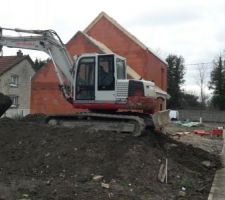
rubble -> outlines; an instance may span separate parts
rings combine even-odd
[[[101,175],[95,175],[92,179],[95,181],[99,181],[103,179],[103,176]]]
[[[110,188],[110,184],[102,182],[101,185],[103,188],[109,189]]]
[[[201,162],[202,164],[203,165],[207,167],[211,167],[211,162],[209,161],[205,161]]]

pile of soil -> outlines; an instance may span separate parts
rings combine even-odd
[[[19,120],[25,122],[30,122],[42,124],[45,124],[46,118],[48,116],[42,113],[37,113],[35,114],[29,114]]]
[[[220,165],[218,156],[194,147],[173,140],[162,134],[156,133],[147,133],[145,136],[136,138],[130,135],[111,132],[100,131],[96,133],[86,131],[85,129],[58,127],[52,127],[43,123],[45,116],[38,115],[34,116],[30,115],[23,120],[15,120],[4,118],[0,120],[0,199],[11,200],[17,199],[46,200],[72,200],[76,199],[83,200],[102,200],[109,199],[124,200],[128,199],[141,200],[183,199],[202,200],[206,200],[211,186],[215,171]],[[167,184],[158,181],[158,173],[161,164],[168,158],[168,180]],[[102,175],[98,177],[95,175]]]

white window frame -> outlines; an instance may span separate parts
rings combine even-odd
[[[11,109],[12,108],[18,108],[19,104],[18,101],[19,103],[19,96],[14,95],[10,95],[10,97],[12,101]]]
[[[12,76],[11,74],[10,83],[10,87],[18,87],[18,84],[19,76],[15,74],[13,74]]]

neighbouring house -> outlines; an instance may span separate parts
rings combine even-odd
[[[132,79],[142,79],[154,81],[158,87],[165,91],[167,88],[167,66],[166,62],[155,54],[150,50],[136,38],[105,13],[101,12],[97,17],[83,32],[79,31],[72,37],[66,45],[67,50],[71,55],[71,57],[85,53],[109,53],[114,52],[126,58],[128,66],[128,77]],[[74,112],[74,108],[64,99],[58,88],[58,82],[52,62],[49,62],[33,77],[32,82],[31,113],[44,113],[48,114],[61,113],[69,113]],[[159,107],[165,107],[165,101],[159,102]]]
[[[16,56],[0,56],[0,92],[1,92],[9,96],[12,100],[12,106],[7,111],[5,115],[8,117],[24,116],[30,113],[31,86],[31,79],[35,73],[34,66],[34,64],[29,55],[23,55],[22,51],[18,51]]]

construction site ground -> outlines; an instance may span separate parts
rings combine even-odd
[[[180,134],[175,133],[192,131],[183,126],[171,124],[167,130],[167,134],[148,132],[142,137],[132,137],[131,135],[105,131],[94,132],[84,128],[69,128],[45,125],[44,121],[45,115],[39,115],[31,115],[19,120],[4,118],[0,118],[0,200],[72,200],[76,199],[83,200],[103,200],[107,199],[126,200],[182,200],[186,199],[197,200],[207,200],[216,170],[221,168],[221,164],[219,158],[223,143],[222,137],[201,136],[190,133]],[[168,163],[167,170],[167,181],[162,182],[158,178],[160,167],[165,164],[166,158]],[[210,128],[202,124],[201,129]]]

